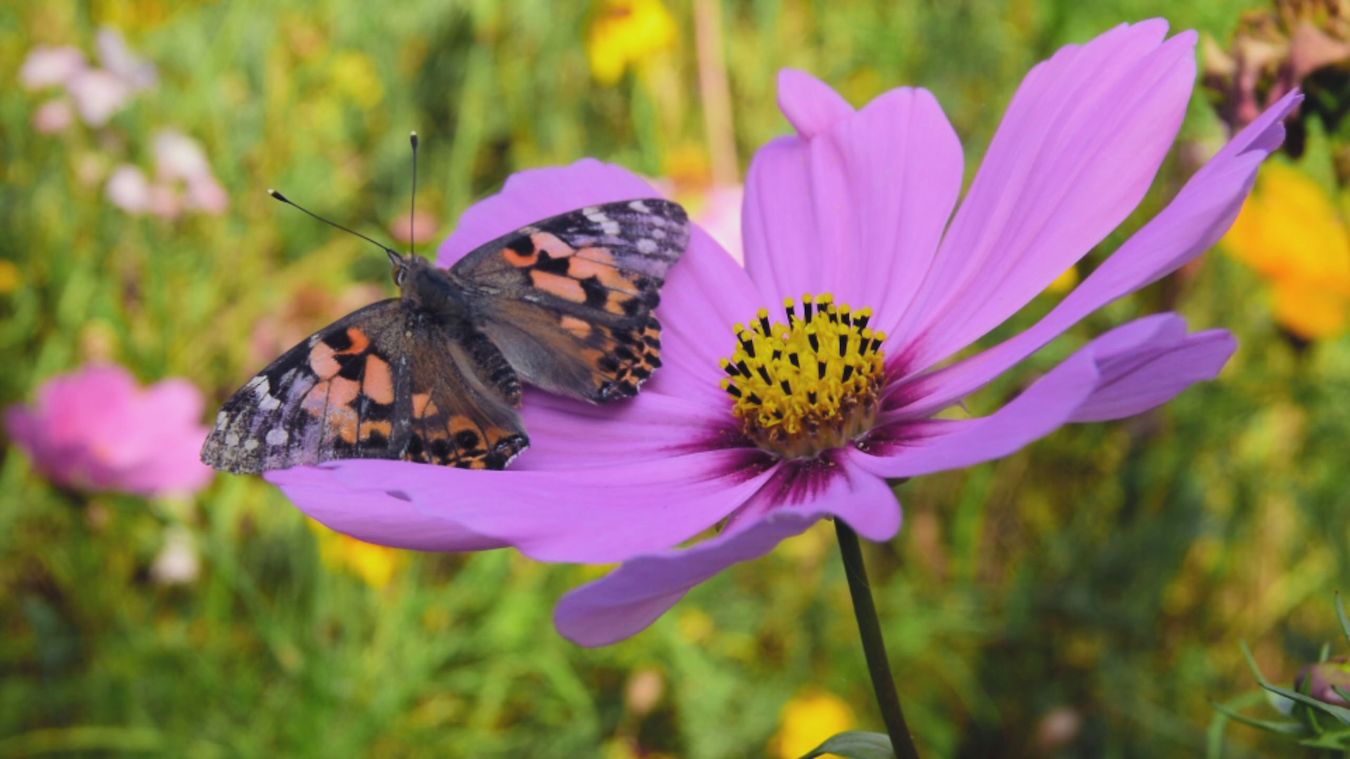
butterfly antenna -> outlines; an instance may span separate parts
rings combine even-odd
[[[410,136],[410,141],[412,152],[412,182],[409,227],[411,254],[415,255],[416,236],[415,229],[415,206],[417,183],[417,156],[419,141],[417,131],[411,131]]]
[[[401,258],[401,254],[384,244],[368,236],[319,215],[294,202],[277,190],[268,188],[268,194],[276,200],[296,208],[315,219],[360,238],[380,248],[392,257]]]

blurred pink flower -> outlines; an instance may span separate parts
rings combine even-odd
[[[168,219],[175,218],[187,210],[216,214],[222,213],[228,205],[228,195],[213,175],[204,151],[194,139],[174,130],[162,130],[156,134],[153,141],[156,167],[154,180],[149,179],[141,169],[128,164],[121,165],[109,179],[106,189],[111,203],[133,214],[149,213]]]
[[[126,43],[120,31],[110,27],[102,27],[96,36],[96,47],[99,59],[104,68],[121,79],[133,90],[143,90],[153,88],[158,82],[157,71],[153,63],[133,53]]]
[[[410,220],[408,214],[403,214],[396,218],[390,226],[391,232],[397,241],[406,244],[412,242],[422,243],[429,242],[437,238],[440,224],[436,216],[427,211],[417,210],[410,229]],[[416,240],[413,239],[411,231],[416,231]]]
[[[117,167],[109,179],[105,188],[110,202],[128,212],[137,215],[147,213],[151,206],[151,189],[149,181],[143,171],[129,164],[124,164]]]
[[[54,47],[40,45],[33,48],[25,59],[19,74],[21,84],[27,89],[34,90],[47,87],[65,85],[78,73],[86,69],[87,65],[84,54],[78,49],[70,46]]]
[[[693,222],[701,227],[739,263],[745,262],[742,243],[741,216],[744,191],[741,185],[716,186],[706,194],[701,205],[693,214]]]
[[[59,98],[43,104],[34,115],[33,122],[34,128],[43,133],[53,133],[63,131],[71,126],[74,121],[74,113],[70,101],[64,98]]]
[[[67,84],[67,88],[83,121],[90,126],[99,127],[104,125],[129,102],[134,93],[130,85],[115,74],[102,69],[86,69],[75,74]]]
[[[6,411],[6,425],[12,440],[32,457],[34,468],[59,485],[86,490],[123,492],[148,496],[192,493],[209,483],[213,471],[199,462],[197,453],[209,430],[199,423],[204,404],[199,390],[183,379],[169,379],[142,389],[126,369],[115,365],[97,365],[51,379],[39,389],[37,402],[34,407],[14,406]]]

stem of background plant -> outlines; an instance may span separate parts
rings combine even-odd
[[[883,638],[869,584],[858,538],[855,532],[841,520],[836,518],[834,522],[860,635],[878,706],[883,718],[896,756],[900,759],[918,759],[919,755],[905,719],[889,666]]]

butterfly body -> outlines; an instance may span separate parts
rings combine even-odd
[[[475,249],[449,269],[440,269],[420,258],[389,253],[401,296],[369,305],[324,328],[282,355],[225,402],[202,450],[202,461],[225,472],[250,473],[345,458],[387,458],[472,468],[502,469],[529,445],[519,414],[523,381],[548,391],[597,404],[631,397],[659,365],[660,327],[651,313],[666,272],[688,245],[688,222],[680,206],[663,200],[637,200],[586,208],[542,221]]]

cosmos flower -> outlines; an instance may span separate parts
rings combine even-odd
[[[6,425],[13,441],[31,456],[34,467],[56,484],[80,490],[122,492],[149,496],[189,494],[205,486],[214,473],[197,459],[197,453],[209,430],[199,423],[204,404],[199,390],[183,379],[168,379],[142,390],[128,371],[117,365],[98,365],[48,380],[39,390],[35,407],[13,406],[6,412]]]
[[[301,509],[327,525],[372,542],[425,550],[465,550],[510,545],[541,561],[623,564],[617,570],[565,596],[554,617],[562,634],[583,645],[604,645],[638,632],[676,603],[689,589],[735,563],[755,558],[823,518],[838,518],[872,541],[889,540],[900,527],[901,513],[888,480],[965,467],[1010,454],[1066,423],[1117,419],[1160,405],[1195,382],[1214,377],[1235,347],[1223,330],[1188,334],[1181,317],[1164,313],[1129,322],[1089,342],[997,411],[983,418],[938,417],[1098,308],[1163,277],[1213,245],[1232,223],[1262,161],[1282,140],[1281,118],[1297,101],[1291,95],[1248,127],[1189,180],[1172,202],[1027,331],[982,352],[947,362],[1014,313],[1108,235],[1142,199],[1182,122],[1194,79],[1194,34],[1166,38],[1165,22],[1118,27],[1085,45],[1068,46],[1033,70],[1017,92],[961,206],[954,213],[964,174],[962,148],[933,95],[921,89],[897,88],[857,111],[823,83],[795,70],[780,75],[779,102],[797,133],[771,141],[755,157],[746,181],[743,224],[746,266],[742,269],[699,228],[662,290],[663,366],[632,402],[592,407],[529,390],[522,411],[533,444],[509,471],[479,472],[390,461],[352,460],[269,473]],[[466,213],[439,253],[442,267],[508,230],[572,207],[650,195],[652,187],[631,172],[592,160],[520,173]]]
[[[1278,164],[1268,167],[1224,241],[1225,248],[1271,284],[1274,321],[1305,341],[1331,338],[1343,333],[1350,304],[1350,235],[1331,195],[1309,176],[1289,166]]]

